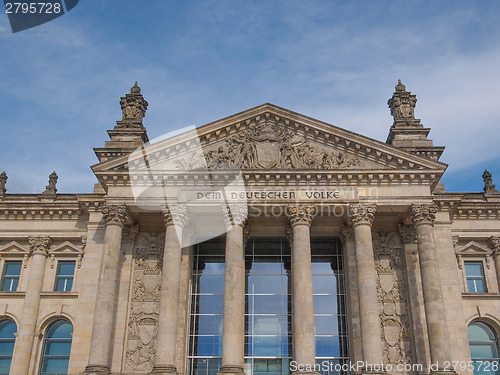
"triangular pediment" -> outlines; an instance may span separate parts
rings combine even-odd
[[[4,245],[0,246],[0,256],[24,256],[28,254],[29,254],[29,250],[27,247],[20,244],[16,241],[12,241]]]
[[[83,254],[83,247],[81,246],[77,246],[72,243],[68,241],[66,241],[62,243],[51,247],[50,252],[53,255],[76,255]]]
[[[186,172],[190,173],[209,168],[212,172],[229,168],[237,168],[246,173],[284,172],[288,173],[373,174],[382,171],[389,173],[405,172],[416,175],[432,174],[432,184],[436,183],[446,168],[445,164],[406,152],[384,143],[270,104],[265,104],[260,106],[186,132],[151,143],[127,156],[123,156],[103,162],[92,167],[98,177],[106,175],[117,175],[131,170],[153,174]]]
[[[463,246],[462,246],[457,249],[456,254],[462,256],[482,256],[489,255],[492,253],[492,249],[479,243],[474,241],[471,241]]]

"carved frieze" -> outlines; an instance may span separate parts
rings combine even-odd
[[[223,144],[217,144],[209,147],[204,151],[207,167],[214,169],[236,168],[247,169],[320,169],[326,170],[333,169],[347,169],[360,167],[362,160],[341,150],[333,150],[329,147],[313,143],[295,130],[280,123],[273,116],[262,116],[257,122],[227,138]],[[194,154],[187,158],[179,158],[177,162],[177,169],[191,169],[203,167],[200,163],[198,155]]]
[[[413,359],[409,329],[409,318],[407,310],[408,297],[404,271],[403,248],[398,235],[396,232],[384,233],[386,232],[373,233],[373,242],[378,289],[377,289],[379,302],[382,307],[380,314],[381,327],[383,343],[384,363],[397,364],[405,364],[413,361]],[[398,372],[391,372],[395,374]]]
[[[164,233],[140,233],[134,249],[134,259],[130,309],[128,321],[127,343],[125,367],[126,371],[137,372],[148,372],[152,370],[156,351],[155,345],[158,322],[158,313],[160,296],[161,280],[164,245]]]

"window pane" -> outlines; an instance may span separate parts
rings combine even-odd
[[[286,273],[283,266],[278,256],[275,262],[264,261],[262,262],[254,262],[252,265],[251,273],[256,274],[279,274]]]
[[[223,323],[223,315],[200,315],[195,317],[198,319],[194,326],[198,329],[193,334],[206,335],[222,335]]]
[[[258,294],[286,294],[287,290],[287,280],[280,275],[270,276],[256,275],[249,278],[249,287],[253,278],[254,289],[253,293]]]
[[[490,327],[489,327],[485,324],[481,322],[473,322],[469,327],[467,332],[469,336],[469,341],[495,341],[495,337],[493,332]]]
[[[62,373],[66,374],[68,369],[69,361],[67,358],[44,358],[44,361],[42,365],[42,372],[53,373]]]
[[[468,276],[476,276],[481,277],[483,276],[482,269],[482,263],[480,262],[465,262],[465,268],[467,277]]]
[[[314,307],[314,314],[337,314],[337,295],[313,295]]]
[[[12,355],[14,348],[15,340],[10,341],[6,341],[2,340],[1,342],[0,340],[0,356],[12,356]]]
[[[58,275],[65,276],[73,276],[74,274],[75,266],[75,262],[71,261],[72,262],[67,261],[63,261],[58,263]]]
[[[5,320],[0,323],[0,339],[15,339],[15,335],[14,335],[17,331],[17,327],[15,323],[13,321],[9,320]]]
[[[254,315],[254,325],[253,334],[258,335],[275,335],[280,336],[288,334],[288,317],[283,315],[269,316],[263,315],[265,316]]]
[[[22,263],[21,261],[6,261],[5,264],[4,275],[7,276],[19,276],[21,271]]]
[[[11,358],[1,358],[0,361],[0,373],[10,374],[9,373],[11,365]]]
[[[55,291],[71,291],[73,282],[73,279],[63,278],[58,278],[56,281]]]
[[[287,306],[285,302],[285,296],[261,295],[254,295],[254,314],[287,314]]]
[[[338,328],[338,316],[334,315],[334,316],[314,316],[315,334],[318,335],[339,335]]]
[[[312,271],[313,275],[322,274],[329,275],[333,274],[332,267],[331,269],[331,264],[326,262],[313,262],[312,265]]]
[[[52,324],[51,328],[48,330],[47,337],[50,338],[59,338],[70,339],[72,338],[73,328],[71,324],[69,322],[60,320]]]
[[[47,340],[45,348],[45,354],[47,354],[59,356],[69,356],[71,348],[71,341],[55,341]]]
[[[223,295],[199,295],[199,314],[223,314]]]
[[[218,293],[222,294],[224,291],[224,275],[202,275],[199,282],[200,288],[199,293]]]
[[[313,293],[318,294],[336,294],[336,280],[335,276],[331,275],[323,275],[319,276],[317,275],[313,275]]]
[[[315,344],[316,350],[316,357],[340,357],[340,350],[339,337],[335,336],[331,336],[329,337],[315,337],[316,346]]]
[[[197,350],[195,355],[200,356],[222,356],[222,336],[196,336],[195,340],[197,344]]]

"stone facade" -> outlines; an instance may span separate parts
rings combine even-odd
[[[433,145],[427,130],[414,115],[416,99],[400,81],[388,104],[394,119],[386,144],[267,103],[199,128],[194,132],[149,145],[143,121],[148,106],[137,84],[120,101],[124,116],[109,133],[111,140],[95,151],[100,162],[92,167],[98,181],[92,194],[57,194],[57,173],[50,174],[48,187],[39,194],[9,194],[6,173],[0,173],[0,270],[5,270],[7,262],[22,262],[16,289],[0,291],[0,321],[11,320],[18,326],[10,373],[23,375],[39,373],[47,331],[53,322],[62,319],[72,323],[73,332],[68,374],[190,374],[188,360],[193,262],[193,252],[198,243],[212,234],[225,236],[225,287],[221,374],[249,374],[245,364],[245,248],[248,237],[288,237],[291,250],[290,272],[292,348],[291,358],[305,365],[315,365],[314,311],[311,266],[311,239],[331,237],[341,238],[345,283],[349,361],[392,364],[389,374],[422,374],[451,372],[445,362],[471,360],[467,332],[470,322],[483,321],[500,337],[500,195],[489,172],[484,172],[485,187],[482,193],[447,193],[439,181],[447,166],[439,160],[444,148]],[[72,290],[54,291],[60,261],[75,261]],[[474,291],[467,285],[466,262],[482,265],[485,290]],[[439,363],[434,369],[405,367],[403,365]],[[469,369],[456,368],[457,374],[472,374]],[[300,373],[317,374],[313,368]],[[142,153],[135,153],[136,147],[144,147]],[[365,365],[359,372],[371,372]]]

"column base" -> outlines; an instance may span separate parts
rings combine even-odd
[[[430,375],[457,375],[457,373],[455,371],[451,370],[435,370],[430,372]]]
[[[159,366],[154,366],[152,372],[151,370],[150,374],[159,375],[178,375],[177,371],[176,366],[172,365],[163,365]]]
[[[311,371],[300,371],[296,370],[298,371],[293,371],[292,374],[295,375],[320,375],[319,372]]]
[[[361,373],[363,375],[387,375],[387,372],[381,371],[366,371],[362,370]]]
[[[221,365],[220,371],[216,374],[219,375],[245,375],[243,367],[234,365],[223,365],[222,367]]]
[[[83,375],[111,375],[111,372],[109,367],[105,366],[87,366],[82,374]]]

